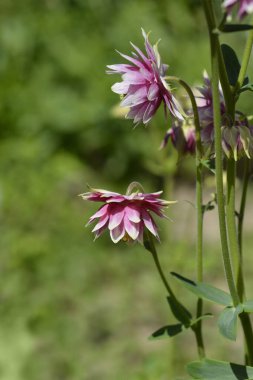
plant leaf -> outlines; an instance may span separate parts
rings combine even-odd
[[[221,47],[225,65],[228,77],[229,82],[231,86],[235,86],[236,85],[240,70],[241,66],[235,52],[230,46],[226,44],[222,44]]]
[[[170,338],[180,333],[184,330],[184,326],[181,323],[177,324],[164,326],[154,332],[149,338],[149,340],[154,340]]]
[[[248,313],[253,312],[253,300],[249,300],[249,301],[244,302],[242,306],[243,306],[243,310]]]
[[[251,91],[252,93],[253,89],[253,84],[251,83],[247,83],[249,84],[245,84],[244,87],[243,85],[239,91],[239,93],[247,91]]]
[[[210,313],[207,313],[197,318],[192,320],[191,322],[191,326],[193,326],[201,320],[206,319],[214,316]]]
[[[178,300],[172,297],[168,296],[167,299],[170,306],[172,312],[176,319],[184,325],[184,326],[189,327],[191,324],[192,315],[191,314]]]
[[[195,379],[208,380],[251,380],[253,377],[253,367],[246,366],[233,363],[219,361],[207,359],[203,359],[205,360],[192,362],[188,364],[187,369],[188,373]]]
[[[243,312],[243,307],[240,303],[236,308],[234,307],[226,307],[219,316],[218,323],[219,330],[222,335],[228,339],[236,341],[237,331],[237,319],[239,314]]]
[[[198,297],[206,299],[224,306],[232,306],[232,299],[230,295],[222,290],[219,289],[211,285],[200,282],[195,282],[184,277],[174,272],[170,273],[175,277],[189,290],[198,296]]]
[[[253,26],[249,24],[225,24],[220,30],[221,32],[226,33],[236,32],[245,31],[253,29]]]

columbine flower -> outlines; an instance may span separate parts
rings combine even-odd
[[[97,222],[96,226],[92,230],[95,234],[95,239],[97,238],[108,228],[110,232],[110,237],[115,244],[121,240],[126,241],[133,241],[137,240],[141,242],[143,241],[143,235],[145,227],[148,230],[159,240],[159,236],[157,231],[157,227],[151,214],[152,212],[160,217],[166,217],[163,212],[163,208],[174,202],[169,202],[159,198],[163,191],[161,191],[154,193],[144,193],[139,190],[135,182],[128,187],[127,195],[126,195],[99,189],[91,189],[91,191],[80,195],[86,200],[104,203],[93,216],[91,216],[87,224],[88,225],[95,221]],[[129,193],[135,187],[137,191]]]
[[[235,113],[235,119],[232,126],[230,120],[226,113],[224,97],[220,87],[220,107],[222,126],[221,124],[222,136],[222,145],[224,153],[230,158],[237,159],[243,156],[251,157],[253,152],[253,139],[252,131],[248,125],[247,119],[244,115],[237,111]],[[207,154],[214,154],[214,131],[213,108],[213,104],[211,82],[206,73],[204,75],[204,87],[197,87],[201,95],[196,97],[201,127],[201,139]]]
[[[241,19],[248,14],[253,13],[253,0],[226,0],[223,4],[224,7],[227,13],[230,13],[232,9],[235,5],[239,5],[238,16]]]
[[[248,125],[247,119],[242,115],[236,112],[235,118],[235,122],[233,126],[222,126],[222,146],[224,151],[228,158],[232,158],[236,160],[241,157],[246,155],[249,158],[251,158],[253,149],[253,140],[252,129]]]
[[[172,126],[167,132],[161,145],[161,148],[164,148],[167,144],[170,139],[173,145],[180,154],[188,154],[186,153],[195,154],[196,141],[195,128],[192,118],[188,118],[182,122],[175,121]]]
[[[181,108],[177,101],[172,94],[170,89],[164,78],[168,66],[162,63],[158,52],[157,45],[152,47],[144,30],[141,30],[145,41],[145,47],[147,56],[137,47],[131,43],[135,51],[132,57],[119,53],[125,59],[131,63],[124,64],[118,64],[106,66],[110,69],[106,72],[109,74],[122,74],[122,82],[116,83],[111,87],[114,92],[123,96],[123,100],[121,102],[121,106],[130,108],[126,118],[133,119],[136,124],[142,122],[146,125],[155,114],[162,102],[164,104],[165,110],[169,109],[170,113],[179,119],[183,119]]]

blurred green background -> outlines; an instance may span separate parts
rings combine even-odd
[[[176,339],[156,342],[147,341],[148,336],[159,327],[173,321],[165,298],[166,294],[155,271],[151,258],[141,246],[113,245],[106,234],[94,243],[89,229],[83,227],[96,207],[84,203],[78,195],[86,190],[87,183],[94,187],[123,191],[133,179],[141,181],[149,193],[164,188],[165,196],[181,201],[168,212],[174,222],[162,221],[161,226],[162,244],[158,250],[167,273],[173,270],[194,278],[194,209],[188,201],[194,202],[194,158],[178,161],[171,147],[162,152],[157,149],[168,127],[161,111],[154,119],[151,126],[133,129],[132,122],[119,117],[118,98],[109,88],[118,78],[105,75],[105,65],[122,62],[115,49],[126,53],[130,51],[129,40],[143,48],[141,26],[147,31],[152,30],[151,39],[153,43],[161,37],[160,50],[164,62],[169,63],[171,74],[181,76],[191,85],[200,83],[203,69],[209,69],[209,47],[200,1],[180,0],[176,1],[160,0],[26,0],[20,1],[0,0],[0,227],[1,231],[0,292],[0,378],[6,380],[145,380],[183,378],[185,362],[197,358],[190,331]],[[205,274],[208,280],[225,288],[216,229],[217,221],[215,211],[207,217]],[[226,349],[226,353],[221,357],[238,360],[243,344],[234,344],[232,350],[227,350],[225,340],[218,335],[214,321],[207,321],[205,335],[210,341],[209,355],[216,357]],[[245,34],[226,37],[241,53]],[[194,298],[178,288],[178,294],[185,298],[193,313]],[[253,98],[243,95],[242,106],[244,111],[250,110]],[[209,180],[207,195],[213,190],[213,181]],[[213,306],[207,305],[207,311],[217,312]],[[246,249],[253,242],[249,233]]]

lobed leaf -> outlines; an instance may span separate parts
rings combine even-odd
[[[219,330],[222,335],[228,339],[236,341],[237,331],[237,319],[239,314],[243,312],[243,307],[240,303],[236,308],[234,307],[226,307],[219,316],[218,323]]]
[[[245,31],[253,29],[253,26],[249,24],[224,24],[220,30],[221,32],[226,33],[236,32]]]
[[[149,340],[153,340],[170,338],[182,332],[184,328],[183,324],[179,323],[180,324],[168,325],[164,326],[155,331],[149,338]]]
[[[219,304],[225,306],[232,306],[233,303],[230,295],[224,291],[213,286],[205,283],[199,282],[195,282],[184,277],[174,272],[170,273],[175,277],[189,290],[193,293],[197,295],[197,296]]]
[[[240,70],[241,66],[235,52],[230,46],[226,44],[222,44],[221,47],[224,61],[228,77],[229,82],[231,86],[235,86],[236,85]]]
[[[195,379],[206,380],[253,380],[253,367],[246,366],[228,362],[219,361],[208,359],[203,359],[202,361],[198,361],[192,362],[188,364],[187,369],[188,373]]]

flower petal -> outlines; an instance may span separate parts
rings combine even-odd
[[[125,214],[130,221],[135,223],[139,223],[141,221],[140,216],[140,212],[139,208],[135,205],[133,204],[129,204],[129,205],[125,207]]]
[[[142,218],[146,227],[155,237],[159,238],[156,225],[155,224],[152,218],[148,212],[144,210],[143,210],[142,214]]]
[[[130,221],[127,217],[126,215],[124,218],[124,223],[125,229],[127,233],[132,240],[136,240],[138,238],[139,232],[139,223],[134,223]]]
[[[103,217],[101,217],[99,221],[93,229],[92,232],[96,232],[97,231],[106,225],[107,222],[109,218],[109,215],[108,214],[104,215]]]
[[[125,230],[123,220],[120,225],[114,228],[114,229],[110,231],[110,236],[113,242],[116,243],[120,241],[124,236],[125,234]]]
[[[109,224],[108,226],[109,230],[113,230],[115,227],[119,226],[122,221],[122,220],[124,216],[124,206],[114,206],[110,213],[110,217]]]

